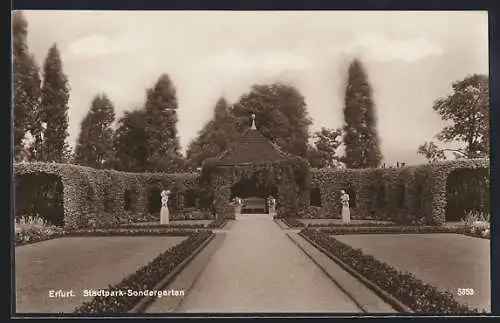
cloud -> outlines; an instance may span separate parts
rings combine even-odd
[[[146,42],[144,38],[129,34],[120,36],[115,38],[109,38],[105,36],[94,34],[77,39],[68,45],[66,54],[71,58],[82,59],[88,59],[121,53],[134,52],[146,48]]]
[[[207,72],[215,72],[220,73],[221,71],[231,75],[251,75],[255,74],[276,75],[284,72],[301,71],[310,68],[314,63],[305,57],[288,52],[272,51],[257,53],[252,53],[244,51],[232,50],[227,51],[213,55],[203,60],[200,64],[200,68]]]
[[[430,56],[439,56],[443,54],[443,49],[438,45],[425,38],[392,39],[382,34],[370,33],[366,33],[357,37],[351,42],[349,42],[340,48],[340,52],[351,54],[363,54],[375,60],[385,62],[395,60],[401,60],[408,63],[413,63]]]

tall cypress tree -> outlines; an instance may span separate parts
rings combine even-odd
[[[13,92],[14,136],[14,158],[19,161],[25,157],[32,160],[36,158],[36,144],[39,144],[40,138],[39,134],[41,129],[40,121],[37,117],[40,106],[40,87],[41,83],[40,79],[39,70],[34,58],[29,52],[27,43],[28,25],[22,11],[15,11],[12,18],[13,46]],[[30,147],[24,147],[23,139],[29,131],[34,140]]]
[[[118,120],[118,126],[115,132],[114,139],[115,162],[114,167],[117,170],[133,172],[143,172],[147,170],[147,161],[148,157],[147,150],[147,138],[145,110],[136,110],[130,112],[126,111],[123,117]]]
[[[175,87],[170,78],[167,74],[163,74],[157,81],[153,88],[148,89],[145,107],[146,123],[146,129],[148,140],[147,148],[148,154],[148,167],[150,171],[178,171],[182,166],[182,156],[180,152],[180,144],[177,132],[177,110],[178,106]]]
[[[75,151],[75,162],[80,165],[88,166],[96,168],[107,168],[111,166],[114,157],[113,150],[113,133],[112,124],[115,118],[115,114],[113,105],[105,93],[95,96],[92,101],[90,109],[86,116],[81,123],[81,130]]]
[[[43,155],[42,159],[46,161],[64,162],[67,154],[67,146],[66,139],[68,136],[68,112],[69,90],[67,77],[64,73],[59,51],[55,43],[49,50],[48,54],[45,61],[43,71],[43,83],[41,92],[42,120],[45,124],[43,135]]]
[[[345,94],[344,118],[345,118],[344,134],[345,154],[344,162],[348,168],[366,168],[379,167],[382,160],[382,156],[380,148],[380,142],[377,131],[377,124],[375,106],[373,99],[372,89],[369,83],[367,74],[360,60],[356,58],[350,65],[348,73],[348,77]]]

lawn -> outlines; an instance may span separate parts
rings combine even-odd
[[[490,241],[486,239],[475,238],[457,234],[365,234],[361,235],[345,235],[333,236],[338,240],[355,248],[361,248],[365,254],[372,255],[378,260],[385,262],[399,270],[411,272],[417,277],[441,290],[446,290],[452,293],[459,302],[487,311],[491,311],[490,276]],[[457,288],[474,288],[474,296],[457,296]]]
[[[188,237],[67,237],[28,245],[15,247],[16,303],[16,312],[21,313],[43,313],[72,312],[79,304],[92,298],[83,296],[83,290],[105,288],[110,284],[116,284],[163,252],[186,239]],[[67,298],[49,298],[49,290],[73,290],[76,296]]]

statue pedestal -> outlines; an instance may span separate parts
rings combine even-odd
[[[350,221],[350,211],[349,207],[344,207],[346,206],[342,207],[342,214],[341,212],[342,223],[349,223]]]

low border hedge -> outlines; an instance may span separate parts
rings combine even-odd
[[[196,229],[205,228],[205,224],[150,224],[139,223],[135,224],[127,224],[121,225],[117,228],[165,228],[184,229]]]
[[[228,223],[230,219],[224,218],[218,218],[220,219],[216,219],[209,223],[206,227],[212,229],[221,229]]]
[[[71,237],[74,236],[189,236],[195,232],[206,231],[208,230],[187,230],[167,228],[127,228],[123,229],[119,228],[108,228],[102,229],[96,228],[94,229],[84,229],[68,231],[67,236]]]
[[[209,231],[200,231],[191,235],[188,239],[173,247],[161,254],[146,265],[142,267],[116,285],[109,285],[105,290],[109,292],[114,291],[123,291],[126,295],[128,290],[138,291],[149,290],[153,289],[162,279],[170,273],[187,258],[208,239],[212,237],[213,233]],[[95,296],[92,300],[85,302],[74,310],[74,313],[125,313],[131,310],[143,297],[139,296],[109,297],[101,296]]]
[[[308,226],[306,227],[313,228],[327,228],[334,227],[332,228],[343,227],[397,227],[395,226],[401,227],[401,224],[393,223],[328,223],[324,224],[318,223],[311,223],[306,225]]]
[[[285,224],[291,228],[301,228],[305,227],[305,224],[301,221],[295,218],[288,218],[284,217],[280,219],[285,223]]]
[[[311,229],[303,229],[300,234],[317,244],[348,265],[360,274],[397,299],[416,313],[435,314],[453,314],[480,313],[479,309],[472,309],[456,301],[452,294],[448,292],[442,292],[433,286],[425,283],[410,273],[399,271],[387,264],[376,259],[372,256],[366,255],[359,249],[355,249],[321,232]]]
[[[352,234],[400,234],[423,233],[454,233],[461,234],[465,233],[465,230],[460,228],[443,227],[439,226],[377,226],[375,227],[342,227],[320,228],[317,229],[319,232],[329,234],[335,235]]]

